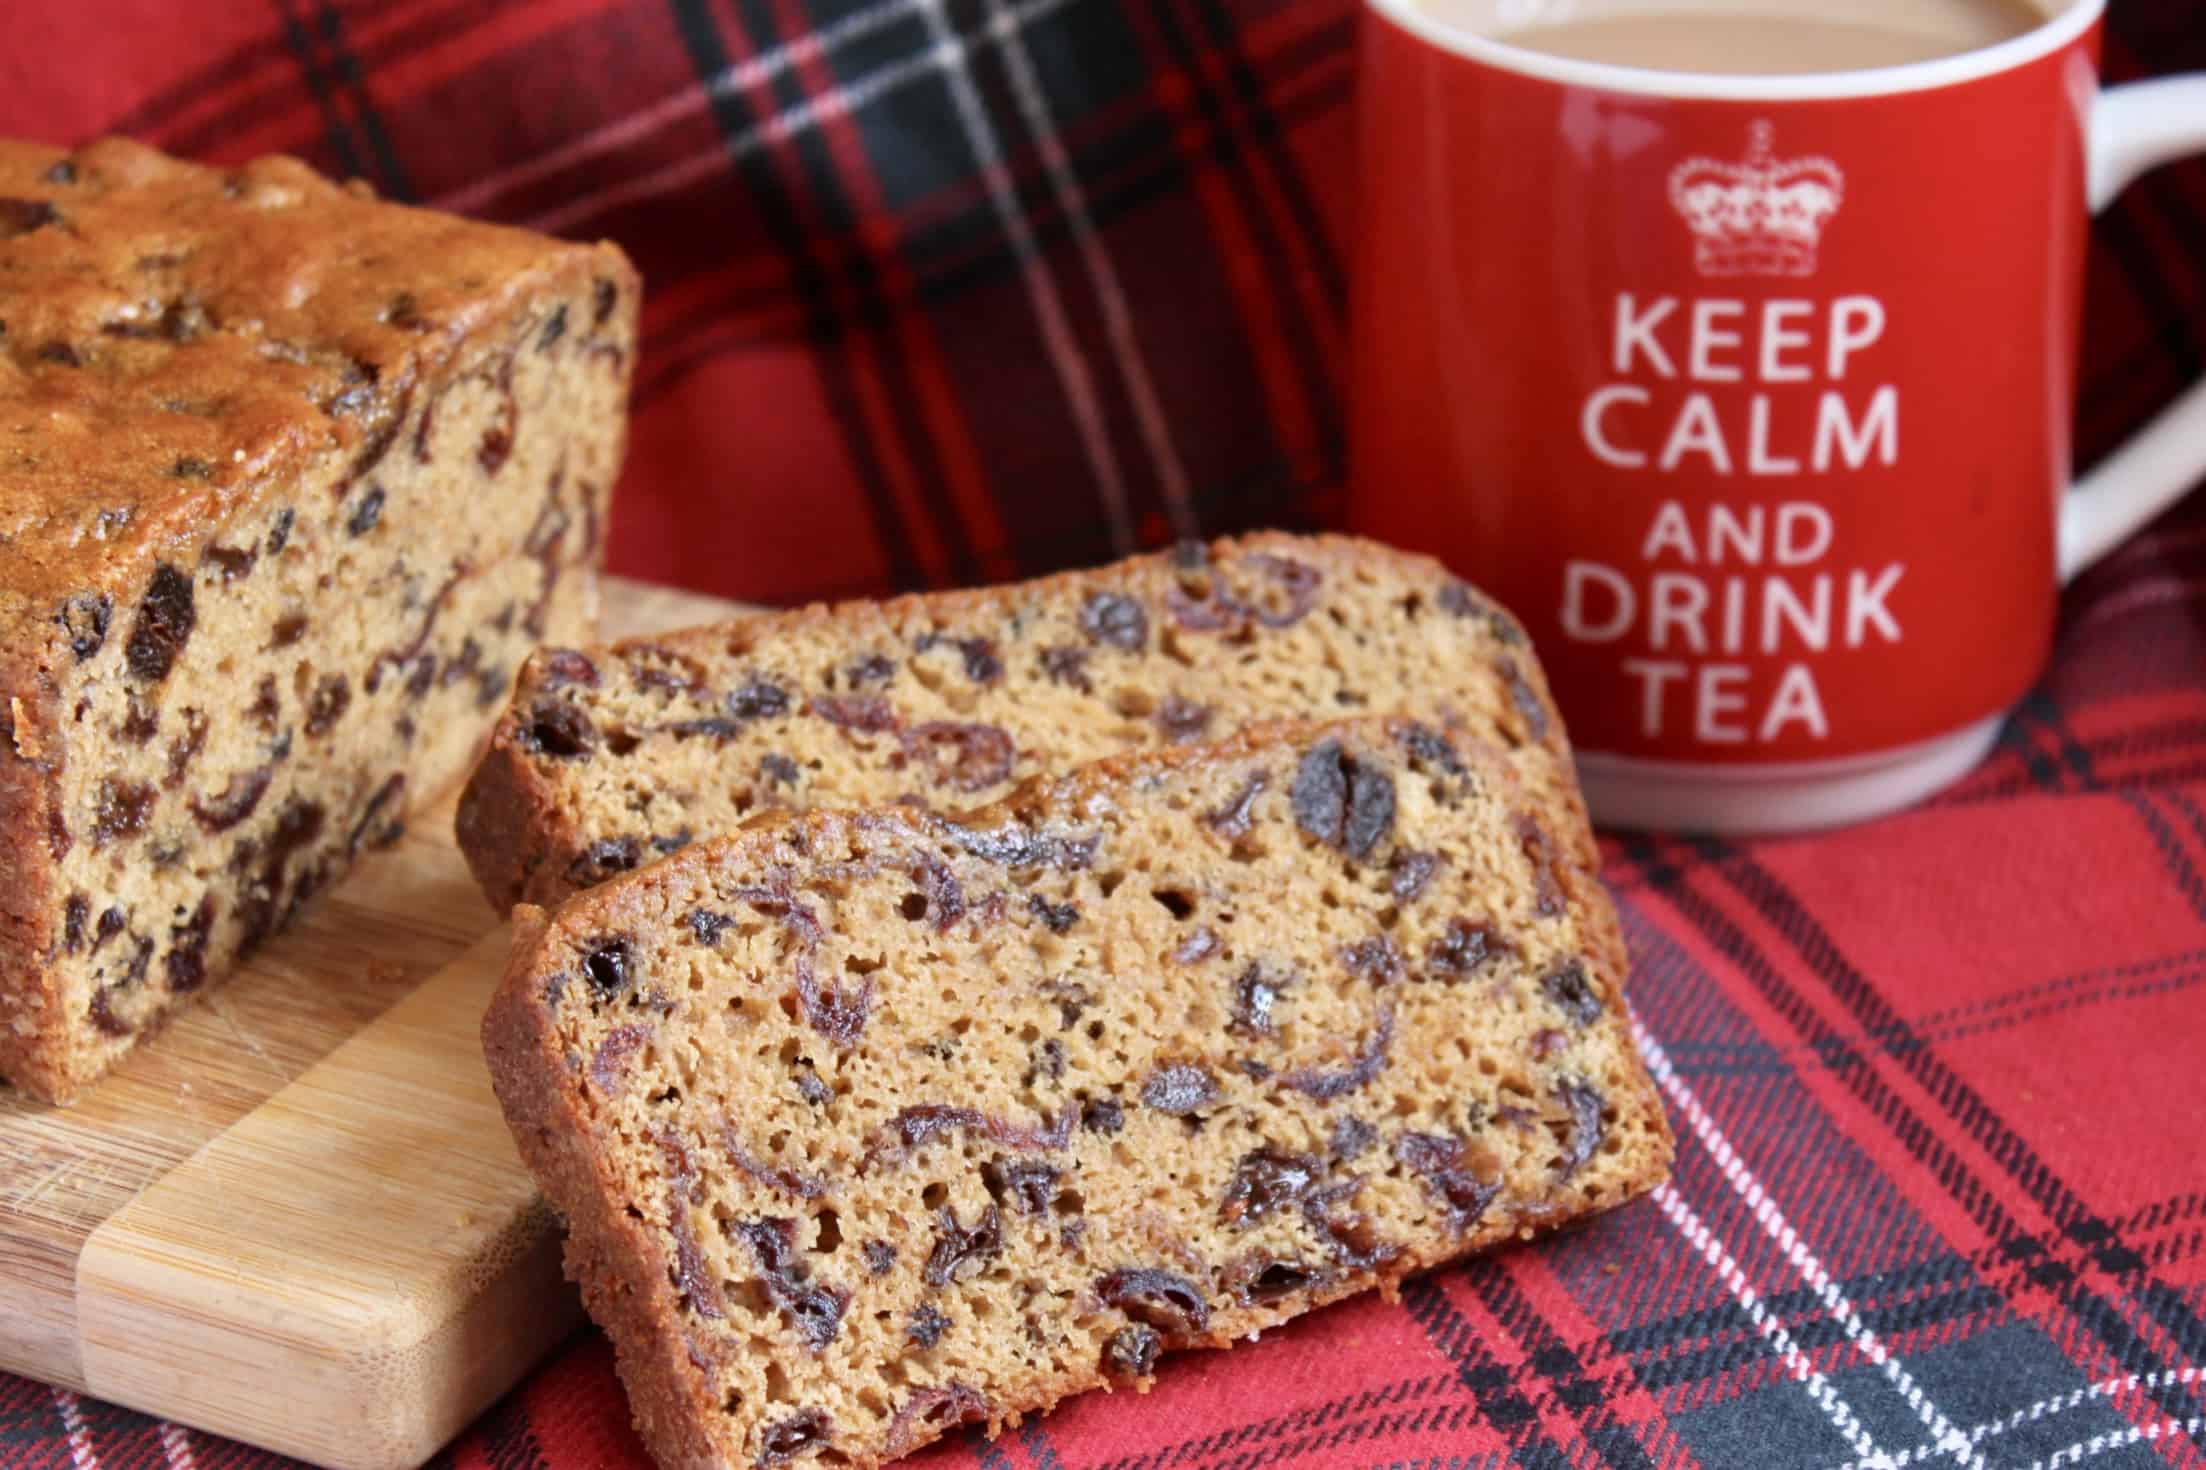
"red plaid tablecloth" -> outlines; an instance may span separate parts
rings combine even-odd
[[[215,160],[286,150],[404,197],[627,245],[650,282],[634,448],[612,544],[617,569],[767,601],[1035,572],[1195,530],[1326,519],[1338,509],[1353,3],[1342,0],[137,0],[17,1],[0,12],[0,129],[68,141],[113,129]],[[1588,1230],[1325,1311],[1242,1349],[1169,1361],[1152,1395],[1092,1396],[994,1442],[954,1441],[916,1463],[1028,1470],[1369,1466],[2032,1467],[2206,1463],[2206,504],[2171,515],[2070,590],[2055,663],[1982,769],[1922,810],[1832,836],[1750,843],[1631,840],[1606,849],[1637,965],[1630,996],[1681,1140],[1674,1182]],[[2089,462],[2206,365],[2206,166],[2169,168],[2130,191],[2098,229],[2078,444]],[[602,1339],[585,1333],[448,1452],[463,1467],[642,1465]],[[260,1467],[272,1456],[0,1375],[0,1466]],[[2206,66],[2206,7],[2193,0],[2115,0],[2107,48],[2111,77]]]

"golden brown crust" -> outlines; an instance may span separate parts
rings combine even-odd
[[[54,943],[53,844],[51,837],[58,751],[48,752],[56,737],[50,674],[20,650],[0,658],[0,826],[10,838],[0,841],[0,978],[0,1077],[20,1079],[19,1085],[39,1096],[56,1096],[65,1089],[66,1075],[59,1048],[64,1025],[58,981],[46,964]]]
[[[514,913],[525,902],[536,904],[536,873],[558,853],[574,850],[579,844],[540,777],[537,766],[514,747],[508,721],[499,722],[462,793],[455,819],[455,835],[473,878],[493,908],[500,914]],[[517,688],[529,682],[541,654],[532,654],[516,682]]]
[[[18,621],[17,638],[48,639],[53,601],[90,584],[121,591],[88,564],[115,569],[122,588],[143,581],[130,570],[225,519],[265,484],[294,475],[317,454],[371,444],[417,389],[430,390],[472,345],[499,336],[534,296],[572,274],[604,274],[633,299],[636,275],[615,247],[571,245],[516,230],[380,201],[366,185],[329,182],[295,159],[270,156],[227,171],[171,159],[130,140],[110,137],[73,151],[0,139],[0,188],[15,220],[0,239],[0,315],[9,325],[0,363],[0,424],[37,430],[0,453],[0,518],[9,533],[9,572],[0,596]]]
[[[464,796],[457,838],[489,900],[501,913],[520,900],[552,907],[597,880],[592,846],[605,836],[582,826],[589,779],[575,767],[540,761],[525,748],[525,731],[541,697],[589,700],[572,689],[562,653],[532,658],[492,736],[486,757]],[[1013,584],[909,595],[882,602],[820,604],[583,649],[579,655],[610,680],[632,654],[727,663],[730,649],[784,649],[851,639],[854,651],[875,636],[904,647],[938,628],[986,630],[1016,609],[1068,603],[1096,590],[1134,590],[1155,599],[1149,616],[1161,623],[1176,550]],[[1430,558],[1350,536],[1261,531],[1199,547],[1209,565],[1225,566],[1246,558],[1274,558],[1315,567],[1337,586],[1361,574],[1399,584],[1428,598],[1453,590],[1464,599],[1454,616],[1485,629],[1494,668],[1434,669],[1428,687],[1400,690],[1372,706],[1418,708],[1449,722],[1464,712],[1447,706],[1462,693],[1501,679],[1504,666],[1514,684],[1499,697],[1508,705],[1528,698],[1538,713],[1512,712],[1525,723],[1524,742],[1544,750],[1558,773],[1554,784],[1576,802],[1567,735],[1534,654],[1513,618]],[[1008,668],[995,693],[1062,694],[1031,674],[1031,650],[1016,655],[1007,643],[999,648]],[[1340,710],[1275,707],[1257,718],[1328,718]],[[730,761],[756,760],[756,746],[738,741]],[[827,786],[816,797],[831,804],[850,799],[850,793]],[[1082,710],[1085,723],[1102,724],[1109,710]],[[1581,858],[1598,865],[1589,843]],[[747,773],[726,766],[730,779]]]
[[[1129,753],[1028,783],[1000,803],[950,820],[907,808],[776,813],[643,872],[617,877],[569,901],[553,918],[524,904],[512,959],[484,1025],[493,1078],[524,1156],[555,1203],[574,1216],[569,1270],[584,1282],[591,1311],[608,1331],[646,1443],[663,1465],[726,1464],[729,1450],[712,1430],[731,1413],[705,1391],[714,1381],[709,1356],[693,1357],[680,1324],[698,1322],[676,1285],[683,1269],[664,1246],[665,1232],[617,1204],[638,1198],[613,1161],[637,1148],[634,1109],[616,1132],[616,1102],[627,1096],[600,1076],[605,1051],[576,1053],[574,1037],[562,1035],[551,988],[560,987],[570,1026],[575,1013],[573,954],[614,934],[643,948],[652,936],[683,927],[707,892],[764,894],[762,874],[799,874],[815,860],[827,874],[851,873],[854,854],[940,849],[946,822],[970,835],[1012,826],[1032,835],[1060,832],[1181,775],[1210,776],[1212,793],[1241,785],[1244,771],[1331,739],[1368,741],[1360,750],[1416,749],[1414,723],[1398,719],[1320,727],[1290,722],[1251,727],[1213,744]],[[1476,768],[1465,784],[1489,810],[1530,817],[1551,840],[1552,874],[1578,944],[1599,978],[1605,1040],[1630,1054],[1621,1016],[1622,954],[1605,890],[1575,855],[1582,849],[1569,803],[1520,789],[1501,754],[1458,743],[1456,751]],[[1403,1278],[1485,1246],[1564,1225],[1587,1209],[1558,1193],[1450,1238],[1403,1239],[1404,1251],[1295,1294],[1291,1308],[1213,1303],[1208,1329],[1174,1334],[1173,1347],[1224,1347],[1258,1328],[1374,1286],[1391,1294]],[[1671,1143],[1655,1090],[1634,1061],[1600,1081],[1615,1117],[1635,1127],[1640,1163],[1605,1176],[1601,1208],[1653,1187],[1667,1167]],[[989,1429],[1108,1382],[1100,1361],[1089,1357],[1006,1398],[985,1398]],[[905,1442],[836,1439],[836,1462],[867,1470],[932,1438],[938,1426]],[[1007,995],[996,983],[1029,964],[1014,942],[1005,977],[962,971],[975,999]],[[876,1228],[854,1203],[830,1193],[844,1235],[854,1239]],[[1209,808],[1190,785],[1167,804],[1193,821]],[[885,1001],[901,1018],[918,999],[916,986]],[[662,1004],[639,984],[637,1017]],[[1541,860],[1526,851],[1530,888],[1541,885]],[[963,912],[986,907],[968,877]],[[1151,952],[1114,929],[1118,951]],[[683,1034],[710,1047],[718,1026]],[[761,912],[789,912],[792,900],[784,893]],[[1160,858],[1156,880],[1187,871]],[[1076,1180],[1093,1207],[1092,1175]],[[888,1051],[902,1050],[907,1037],[900,1029]],[[835,876],[832,885],[867,881]]]
[[[719,1463],[702,1431],[706,1406],[694,1402],[685,1346],[670,1326],[680,1318],[668,1261],[656,1242],[612,1207],[615,1194],[593,1120],[543,1061],[557,1052],[549,1014],[529,988],[525,966],[548,922],[542,910],[522,904],[513,911],[514,943],[506,974],[485,1015],[481,1031],[488,1069],[520,1154],[565,1218],[567,1275],[582,1286],[587,1312],[619,1343],[635,1421],[662,1470],[707,1470]]]

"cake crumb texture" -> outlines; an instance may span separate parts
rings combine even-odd
[[[484,1024],[491,1074],[521,1152],[569,1223],[568,1268],[613,1342],[642,1436],[662,1466],[879,1465],[970,1421],[995,1429],[1096,1385],[1145,1389],[1163,1352],[1228,1343],[1350,1293],[1611,1208],[1653,1187],[1669,1166],[1670,1135],[1623,1018],[1616,919],[1595,877],[1560,836],[1576,812],[1521,780],[1507,747],[1406,717],[1257,727],[1217,743],[1128,754],[1024,787],[1003,803],[955,818],[910,805],[775,815],[576,897],[554,916],[524,905],[512,962]]]
[[[1129,750],[1216,740],[1253,721],[1338,718],[1407,708],[1470,729],[1505,751],[1521,778],[1563,802],[1577,802],[1563,729],[1523,633],[1512,617],[1432,560],[1353,538],[1266,533],[1170,550],[1031,582],[771,614],[599,648],[545,650],[529,662],[460,806],[459,839],[479,883],[502,913],[521,900],[543,906],[773,809],[918,801],[946,811],[996,800],[1027,779]]]

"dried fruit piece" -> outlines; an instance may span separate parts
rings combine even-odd
[[[1226,1223],[1244,1226],[1257,1222],[1280,1209],[1297,1209],[1323,1176],[1322,1164],[1312,1156],[1267,1146],[1247,1153],[1237,1162],[1220,1207],[1219,1218]]]
[[[1230,1263],[1223,1276],[1229,1291],[1244,1305],[1274,1303],[1296,1292],[1322,1287],[1334,1280],[1334,1272],[1327,1268],[1257,1252]]]
[[[1114,1378],[1139,1380],[1152,1377],[1164,1346],[1162,1338],[1156,1330],[1145,1323],[1134,1323],[1115,1332],[1105,1345],[1102,1362],[1103,1372]]]
[[[1590,1026],[1600,1017],[1602,1009],[1600,997],[1583,962],[1575,958],[1558,963],[1541,978],[1542,990],[1555,1005],[1578,1026]]]
[[[1568,1181],[1597,1153],[1605,1137],[1605,1102],[1600,1092],[1589,1082],[1580,1078],[1565,1078],[1556,1085],[1556,1094],[1568,1110],[1571,1122],[1570,1134],[1563,1154],[1556,1164],[1559,1181]]]
[[[156,792],[150,785],[121,781],[111,776],[103,777],[96,795],[91,839],[95,849],[104,847],[116,841],[136,836],[144,831],[156,798]]]
[[[205,894],[186,923],[171,930],[171,948],[164,962],[166,983],[171,993],[185,993],[199,988],[207,978],[206,954],[219,906],[212,894]]]
[[[1482,1178],[1466,1161],[1467,1147],[1463,1139],[1451,1135],[1411,1132],[1396,1138],[1392,1155],[1421,1179],[1429,1192],[1447,1206],[1449,1227],[1457,1233],[1468,1231],[1480,1219],[1502,1188],[1498,1173],[1491,1178]]]
[[[1227,837],[1237,839],[1247,835],[1253,821],[1253,804],[1268,782],[1268,773],[1261,769],[1251,773],[1232,797],[1220,806],[1204,814],[1203,821],[1214,830]]]
[[[1370,1033],[1349,1064],[1338,1068],[1303,1067],[1288,1073],[1281,1080],[1283,1085],[1320,1101],[1330,1101],[1363,1087],[1384,1070],[1395,1030],[1395,1014],[1392,1005],[1382,1004]]]
[[[884,1453],[897,1457],[961,1424],[986,1420],[992,1415],[991,1403],[986,1395],[964,1383],[954,1381],[948,1384],[916,1389],[892,1416],[885,1438]]]
[[[987,1205],[970,1228],[962,1226],[951,1209],[946,1205],[937,1212],[937,1238],[922,1272],[922,1278],[929,1286],[946,1286],[962,1268],[998,1255],[1003,1248],[999,1212],[994,1204]]]
[[[1439,732],[1420,722],[1408,721],[1398,729],[1398,738],[1404,749],[1418,765],[1437,769],[1445,774],[1460,777],[1468,776],[1469,772],[1451,742]]]
[[[1496,671],[1504,682],[1531,738],[1536,741],[1544,741],[1548,736],[1550,728],[1545,704],[1514,659],[1505,656],[1495,659]]]
[[[1160,1268],[1119,1268],[1098,1279],[1095,1287],[1103,1302],[1124,1312],[1128,1317],[1180,1339],[1191,1339],[1207,1331],[1210,1310],[1203,1293],[1188,1277]]]
[[[61,215],[50,201],[15,197],[0,197],[0,240],[30,233],[61,220]]]
[[[1064,934],[1078,921],[1080,913],[1078,906],[1070,902],[1054,903],[1041,894],[1029,894],[1028,903],[1029,910],[1051,933]]]
[[[896,729],[900,721],[892,705],[883,697],[874,695],[816,695],[807,700],[806,711],[843,729],[865,733],[880,733]]]
[[[593,991],[602,999],[610,999],[626,990],[633,982],[634,953],[632,944],[627,939],[612,939],[598,944],[583,959],[583,972]]]
[[[724,707],[739,720],[750,721],[776,717],[786,714],[793,705],[787,690],[769,679],[755,676],[727,696]]]
[[[984,1174],[992,1195],[1010,1201],[1028,1216],[1040,1216],[1048,1213],[1062,1171],[1054,1165],[1035,1159],[997,1159],[985,1167]]]
[[[1375,984],[1389,984],[1399,980],[1404,972],[1403,958],[1390,937],[1381,934],[1346,947],[1341,952],[1342,963],[1350,973],[1368,978]]]
[[[271,764],[263,764],[232,777],[218,796],[205,803],[195,796],[188,802],[188,809],[201,828],[210,835],[229,830],[250,817],[271,785],[275,770]]]
[[[1441,936],[1428,945],[1425,961],[1428,976],[1456,984],[1492,963],[1511,949],[1491,924],[1458,917],[1451,920]]]
[[[307,705],[305,728],[310,737],[325,735],[346,712],[351,702],[350,683],[342,673],[333,673],[322,677],[317,683]]]
[[[1558,881],[1555,846],[1538,821],[1528,814],[1519,813],[1514,824],[1523,852],[1534,871],[1533,911],[1542,917],[1558,917],[1566,911],[1566,900]]]
[[[1086,672],[1089,654],[1087,649],[1066,645],[1044,647],[1039,654],[1040,665],[1052,683],[1072,688],[1084,693],[1093,693],[1093,685]]]
[[[584,653],[573,649],[555,648],[542,651],[538,654],[539,676],[543,688],[552,689],[573,686],[598,688],[602,678],[596,663]]]
[[[104,644],[111,616],[111,602],[107,594],[87,591],[74,594],[63,602],[56,618],[67,634],[72,653],[80,663],[98,654]]]
[[[572,861],[567,872],[577,884],[593,885],[617,874],[633,870],[641,864],[643,856],[643,842],[632,836],[596,840]]]
[[[1327,739],[1308,751],[1299,762],[1290,797],[1297,824],[1306,835],[1334,846],[1360,861],[1368,857],[1394,824],[1397,797],[1391,774],[1348,753],[1338,739]]]
[[[1148,1107],[1172,1116],[1186,1116],[1211,1104],[1217,1098],[1218,1088],[1214,1077],[1208,1068],[1196,1063],[1178,1062],[1160,1065],[1151,1071],[1142,1089],[1142,1100]]]
[[[1148,618],[1140,603],[1122,594],[1098,592],[1089,596],[1082,604],[1079,621],[1083,632],[1089,639],[1131,652],[1141,650],[1147,642]]]
[[[903,749],[927,771],[932,782],[964,792],[977,792],[1008,780],[1017,755],[1010,735],[998,726],[983,723],[937,721],[922,724],[904,733]]]
[[[1260,963],[1251,962],[1234,981],[1232,1017],[1228,1028],[1233,1034],[1249,1038],[1269,1038],[1276,1034],[1273,1013],[1278,998],[1286,982],[1267,974]]]
[[[907,1326],[906,1337],[911,1343],[922,1349],[932,1349],[951,1325],[951,1319],[930,1304],[922,1303],[912,1314]]]
[[[948,646],[960,652],[964,674],[975,683],[987,685],[999,682],[1004,674],[1004,667],[994,642],[984,637],[962,638],[931,632],[919,636],[914,643],[914,652],[923,655],[937,646]]]
[[[588,756],[596,746],[596,732],[590,719],[578,706],[558,700],[539,700],[533,708],[530,720],[516,732],[516,743],[531,753],[556,759],[576,759]]]
[[[1207,730],[1215,712],[1211,706],[1186,699],[1173,693],[1158,706],[1152,718],[1166,743],[1185,743],[1201,739]]]
[[[386,497],[386,491],[379,485],[371,485],[355,506],[347,521],[347,534],[357,538],[373,530],[378,525]]]
[[[1403,849],[1396,851],[1389,863],[1389,892],[1398,902],[1409,903],[1421,896],[1440,864],[1438,853]]]
[[[195,627],[194,587],[191,576],[166,563],[158,564],[142,601],[125,652],[130,673],[142,682],[157,683],[165,679]]]
[[[825,1411],[815,1408],[807,1408],[767,1426],[761,1434],[761,1448],[756,1464],[763,1468],[787,1463],[805,1452],[831,1444],[834,1437],[833,1421]]]

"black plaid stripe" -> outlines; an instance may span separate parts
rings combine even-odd
[[[2062,1183],[1977,1090],[1938,1060],[1936,1050],[1912,1035],[1866,978],[1848,964],[1833,939],[1763,866],[1741,853],[1709,870],[1741,893],[1870,1034],[1890,1037],[1881,1050],[1945,1108],[1947,1119],[1978,1145],[2049,1218],[2069,1232],[2101,1229],[2084,1202]],[[2133,1328],[2108,1299],[2075,1285],[2059,1293],[2075,1319],[2090,1329],[2122,1370],[2166,1374],[2174,1361]],[[1956,1154],[1948,1154],[1953,1166],[1938,1173],[1956,1200],[1974,1214],[1993,1198]],[[2140,1257],[2114,1244],[2098,1264],[2110,1274],[2140,1289],[2156,1285]],[[2188,1360],[2206,1350],[2206,1325],[2187,1310],[2173,1314],[2181,1327],[2174,1346]],[[2154,1391],[2154,1400],[2172,1417],[2183,1419],[2198,1414],[2199,1396],[2169,1383]],[[1907,1147],[1924,1133],[1914,1111],[1903,1104],[1893,1110],[1895,1142]],[[1982,1212],[1996,1240],[2008,1236],[2004,1208]],[[1867,1078],[1869,1067],[1833,1068],[1842,1078]],[[1742,957],[1755,954],[1742,937],[1733,941]],[[1796,1024],[1813,1016],[1794,1001]],[[2193,1442],[2206,1450],[2206,1430],[2192,1434]],[[1765,988],[1765,995],[1790,989],[1781,984]],[[1775,978],[1766,961],[1756,969]]]
[[[906,589],[921,583],[910,534],[871,439],[860,428],[864,421],[849,367],[837,351],[817,353],[814,361],[829,403],[846,432],[845,445],[858,474],[876,530],[876,541],[890,565],[893,586]],[[809,237],[785,199],[767,156],[753,151],[738,160],[733,169],[739,184],[750,192],[769,235],[785,257],[792,286],[802,302],[806,334],[832,342],[841,329],[832,296]],[[667,0],[700,84],[707,86],[732,63],[705,0]],[[733,141],[760,123],[748,101],[731,89],[714,92],[711,101],[713,115],[724,136]]]

